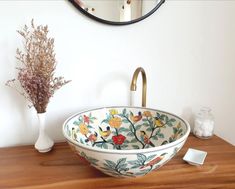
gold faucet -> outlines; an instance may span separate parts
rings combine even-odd
[[[143,68],[142,67],[138,67],[135,71],[133,75],[130,89],[132,91],[136,91],[137,87],[136,84],[139,73],[140,71],[142,75],[142,83],[143,81],[142,90],[142,107],[146,107],[146,97],[147,83],[147,79],[146,74]]]

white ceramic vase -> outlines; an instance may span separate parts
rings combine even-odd
[[[45,119],[46,113],[39,113],[37,114],[39,123],[38,126],[39,124],[39,136],[35,144],[35,148],[41,153],[49,152],[52,148],[54,144],[54,142],[45,132]]]

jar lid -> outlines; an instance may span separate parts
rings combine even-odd
[[[202,112],[209,112],[207,113],[211,112],[211,108],[207,107],[203,107],[199,110]]]

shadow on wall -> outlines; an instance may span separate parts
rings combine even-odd
[[[184,107],[182,111],[181,117],[187,121],[188,121],[190,125],[191,131],[192,132],[194,125],[194,115],[192,111],[192,108],[190,107]]]
[[[115,105],[129,105],[130,85],[130,79],[129,75],[124,74],[116,71],[111,73],[103,74],[99,81],[94,81],[95,87],[88,92],[93,94],[87,94],[89,98],[93,98],[90,104],[84,104],[79,106],[72,109],[68,107],[62,111],[61,110],[57,110],[53,112],[48,111],[46,122],[46,131],[49,136],[56,142],[65,141],[65,138],[63,137],[62,130],[63,123],[71,116],[81,111],[92,109],[99,107],[103,107]]]
[[[36,111],[33,110],[33,108],[29,109],[28,104],[29,104],[27,100],[25,100],[23,96],[22,96],[12,89],[8,88],[10,89],[5,89],[5,101],[6,107],[7,109],[11,109],[11,114],[9,115],[5,115],[4,118],[6,122],[2,126],[3,131],[4,135],[4,140],[12,141],[12,145],[17,144],[29,144],[29,140],[30,142],[34,137],[36,139],[37,135],[34,131],[37,126],[37,121],[36,123],[33,121],[35,116],[36,116]],[[32,111],[32,115],[31,113],[28,112]],[[26,134],[26,133],[30,133],[31,134]],[[34,117],[33,113],[35,113]]]
[[[56,112],[54,111],[48,111],[46,117],[46,132],[54,141],[55,142],[59,142],[66,141],[63,135],[62,131],[62,127],[64,123],[67,119],[75,114],[79,113],[79,112],[94,108],[96,107],[90,107],[88,106],[84,107],[79,106],[78,108],[70,109],[69,111],[63,110],[65,111],[61,111],[61,109]]]
[[[113,72],[114,73],[110,73],[103,75],[103,76],[99,82],[97,83],[95,91],[96,91],[97,97],[99,99],[104,99],[100,101],[105,101],[109,102],[111,106],[114,105],[129,105],[130,103],[129,94],[130,96],[130,79],[131,79],[129,75],[123,73]],[[118,102],[122,102],[120,103],[126,102],[123,104],[118,104]],[[116,98],[117,96],[118,98],[118,99]]]

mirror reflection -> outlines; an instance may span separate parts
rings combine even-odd
[[[144,16],[151,11],[160,3],[161,3],[161,0],[74,0],[74,1],[77,5],[88,13],[92,15],[101,19],[113,22],[126,22],[138,19]]]

